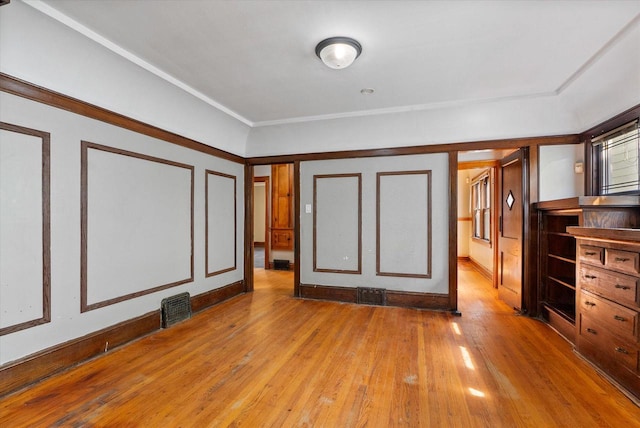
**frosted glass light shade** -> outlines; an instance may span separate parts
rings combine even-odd
[[[362,50],[361,46],[356,40],[345,37],[334,37],[321,41],[316,47],[316,55],[322,60],[324,64],[333,69],[341,69],[350,66],[360,54]]]

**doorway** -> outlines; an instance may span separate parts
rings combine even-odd
[[[514,148],[506,149],[490,149],[459,152],[458,157],[458,187],[457,240],[458,270],[464,270],[473,269],[489,280],[493,287],[486,292],[491,292],[497,298],[501,289],[500,241],[501,237],[501,191],[502,175],[501,160],[518,153],[520,149]],[[464,293],[464,285],[460,283],[459,293]],[[462,311],[466,308],[458,308]]]
[[[283,277],[290,277],[291,286],[289,290],[293,289],[293,272],[295,268],[294,259],[294,228],[295,224],[294,211],[294,206],[296,198],[294,192],[294,168],[292,163],[257,165],[253,166],[253,193],[252,197],[253,207],[252,213],[253,229],[253,264],[254,276],[258,274],[264,279],[277,277],[278,284],[283,284]],[[264,283],[270,283],[267,279]]]

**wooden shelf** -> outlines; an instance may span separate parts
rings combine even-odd
[[[569,263],[575,265],[577,260],[569,258],[565,256],[562,256],[553,254],[549,254],[546,256],[559,260]]]
[[[560,279],[549,275],[547,278],[563,286],[575,291],[576,289],[575,285],[573,285],[569,282],[572,279],[575,281],[575,278],[567,278]]]

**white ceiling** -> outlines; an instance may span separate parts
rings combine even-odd
[[[28,2],[35,6],[252,126],[258,126],[320,119],[457,106],[481,102],[557,95],[571,85],[575,78],[588,69],[632,27],[640,25],[640,1],[303,1],[113,0],[88,1],[68,0]],[[351,36],[363,45],[363,53],[349,69],[333,70],[323,65],[315,55],[314,48],[319,41],[332,36]],[[374,95],[361,95],[361,88],[375,88]],[[57,15],[49,6],[66,16]]]

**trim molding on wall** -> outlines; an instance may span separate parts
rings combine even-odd
[[[437,310],[449,310],[449,296],[445,294],[421,293],[389,290],[385,290],[386,296],[386,306],[414,308]],[[309,299],[324,300],[351,303],[357,303],[357,288],[349,287],[340,287],[306,284],[300,284],[300,297]]]
[[[483,276],[491,281],[493,280],[493,275],[491,271],[489,269],[482,265],[476,260],[470,257],[466,258],[470,264]]]
[[[0,328],[0,336],[30,328],[34,326],[50,322],[51,318],[51,309],[50,300],[51,296],[50,279],[51,242],[50,231],[50,134],[46,132],[36,130],[3,122],[0,122],[0,129],[13,132],[37,137],[42,139],[41,162],[41,195],[42,203],[41,207],[42,211],[42,317],[17,324]]]
[[[216,275],[235,270],[237,269],[237,178],[238,177],[206,169],[205,174],[205,273],[206,277],[210,277]],[[209,186],[209,175],[217,176],[233,180],[233,185],[234,193],[233,198],[234,210],[233,214],[234,218],[234,244],[233,248],[234,260],[233,266],[209,273],[209,194],[208,190]]]
[[[198,312],[220,303],[238,295],[245,293],[245,286],[244,281],[237,281],[237,282],[191,297],[192,312]]]
[[[194,276],[194,166],[183,164],[133,152],[88,142],[82,140],[81,145],[81,312],[85,312],[162,290],[193,281]],[[135,158],[190,170],[191,177],[190,214],[191,222],[190,229],[191,251],[190,260],[190,277],[185,279],[139,291],[114,298],[90,304],[88,302],[88,267],[87,263],[88,251],[88,155],[88,149],[93,149]]]
[[[160,311],[158,310],[117,324],[79,338],[49,348],[15,361],[5,366],[0,369],[0,396],[4,395],[61,371],[73,365],[108,351],[130,341],[160,329]]]
[[[49,348],[15,361],[0,368],[0,397],[27,386],[81,362],[109,351],[136,339],[159,330],[161,326],[161,312],[157,310],[89,334]],[[244,281],[240,281],[191,297],[192,311],[199,312],[231,298],[244,293]]]
[[[432,177],[431,170],[421,170],[419,171],[406,171],[378,172],[376,175],[376,275],[381,276],[403,277],[414,278],[431,278],[432,274],[432,199]],[[425,175],[427,180],[426,193],[427,210],[426,215],[427,219],[425,239],[427,243],[426,274],[415,273],[389,272],[381,271],[381,214],[381,184],[383,177],[396,176],[412,176],[414,175]]]
[[[347,173],[345,174],[326,174],[313,176],[313,272],[335,273],[346,274],[362,274],[362,173]],[[358,182],[358,194],[357,198],[358,210],[357,216],[358,250],[358,262],[357,269],[353,270],[347,270],[324,268],[317,268],[317,219],[318,215],[317,186],[318,180],[325,179],[340,179],[342,178],[357,178]]]
[[[0,72],[0,91],[5,92],[91,118],[174,144],[234,162],[244,164],[246,160],[242,157],[179,135],[97,106],[24,81]]]

